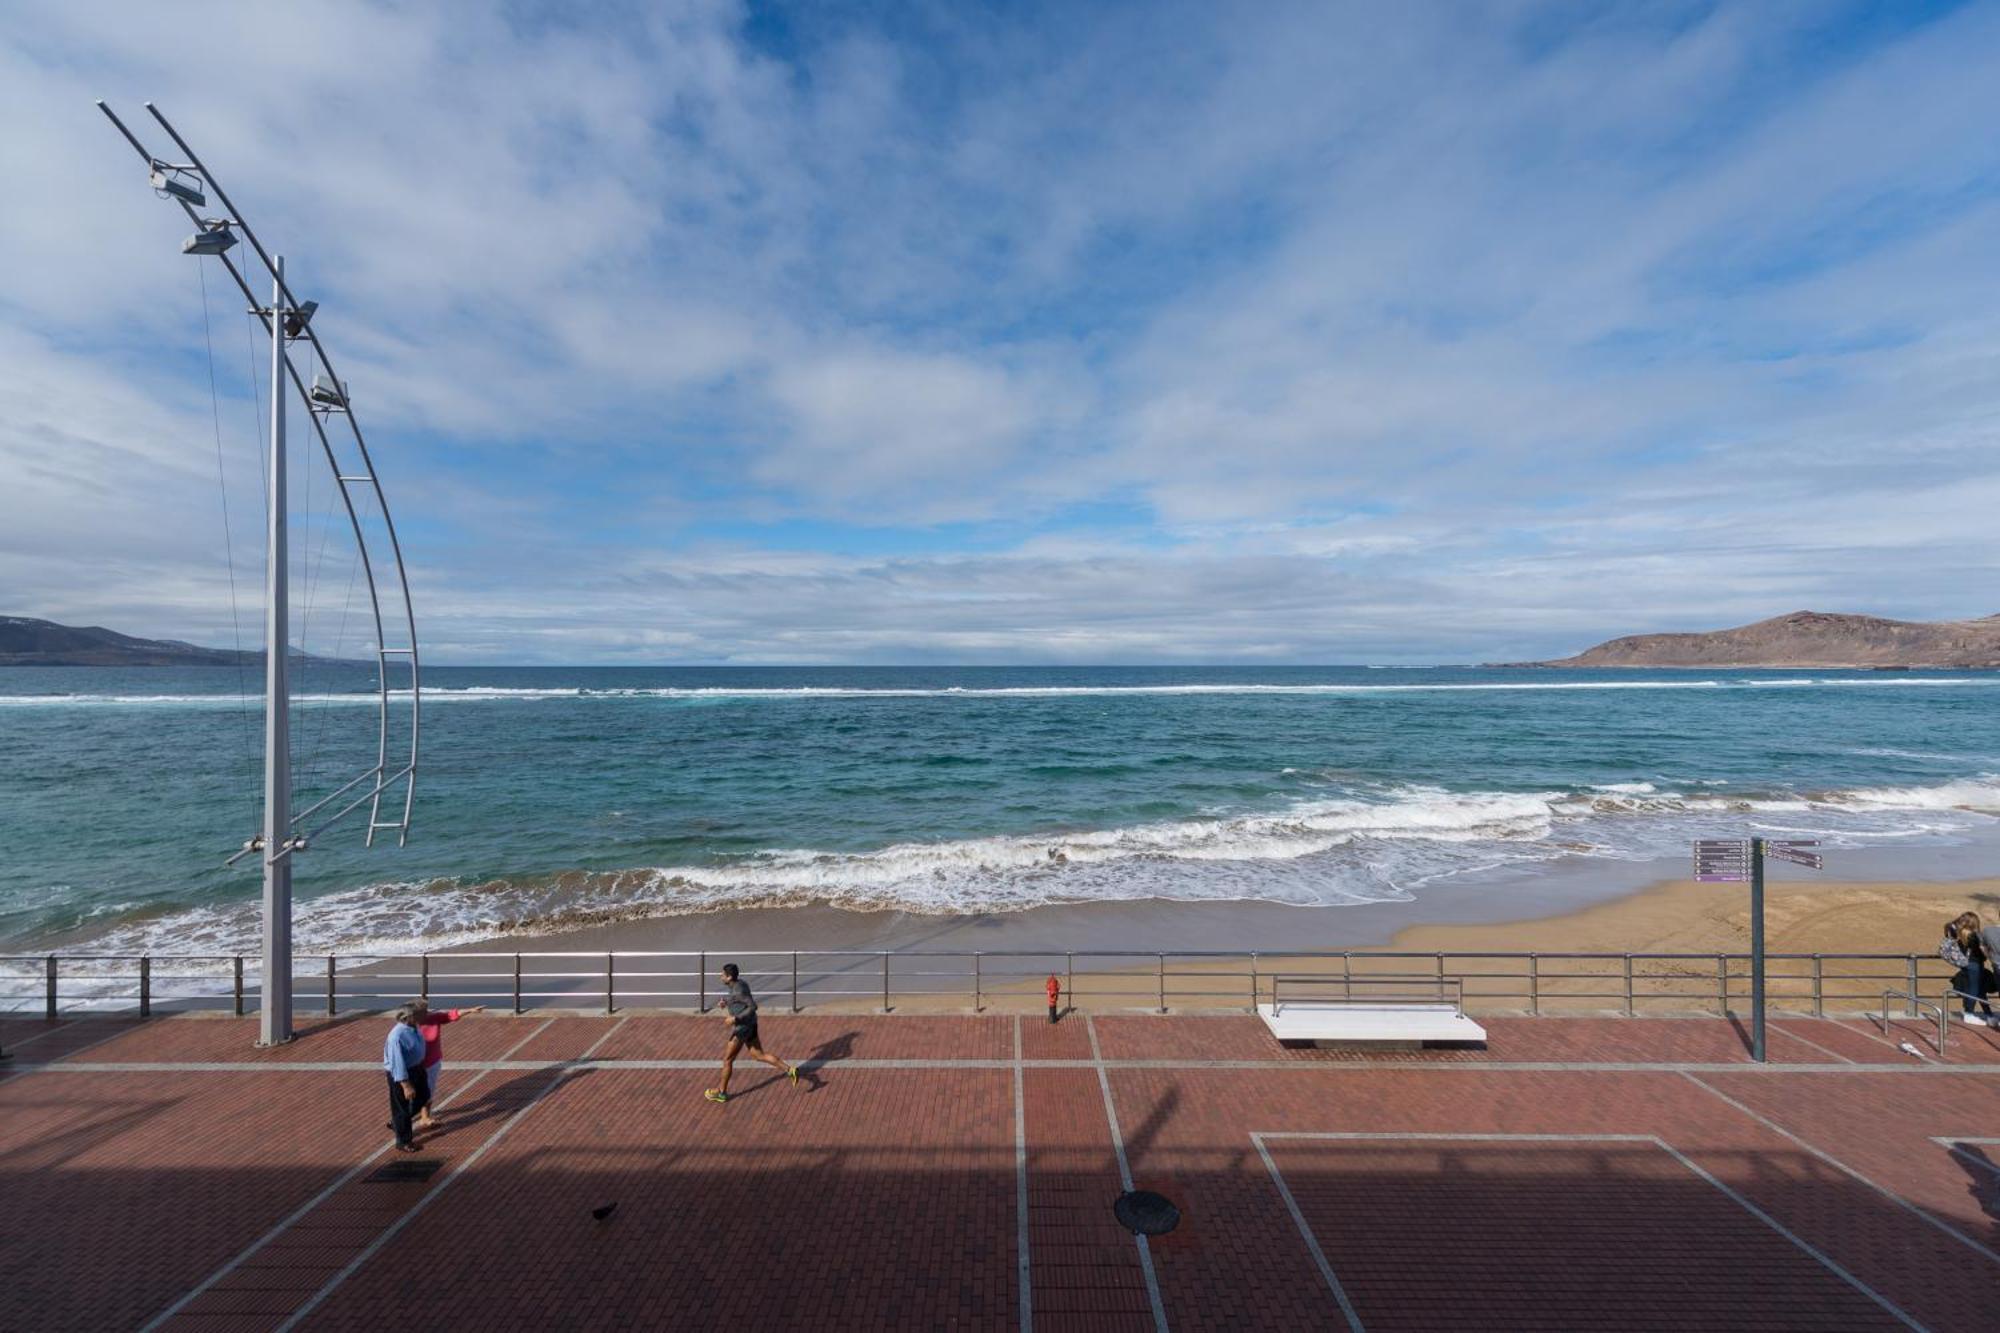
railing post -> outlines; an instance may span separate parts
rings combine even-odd
[[[1075,1008],[1074,979],[1074,956],[1072,951],[1066,954],[1066,986],[1065,993],[1070,1007]]]
[[[883,951],[882,956],[882,963],[883,1013],[891,1012],[890,997],[890,959],[888,951]]]
[[[50,954],[46,962],[46,1017],[48,1021],[55,1021],[59,1013],[58,994],[58,960],[56,955]]]
[[[1623,959],[1623,977],[1625,1016],[1632,1018],[1635,1014],[1633,956],[1628,952]]]
[[[1440,952],[1435,955],[1435,968],[1439,1000],[1443,998],[1445,973],[1444,966],[1444,954]],[[1462,1004],[1462,992],[1461,994],[1461,1006]]]
[[[1919,984],[1918,973],[1918,962],[1915,955],[1907,955],[1907,974],[1909,1002],[1909,1016],[1913,1018],[1918,1017],[1918,1011],[1916,998]]]
[[[522,1011],[522,1004],[521,981],[522,977],[521,956],[517,951],[513,956],[512,1003],[513,1013],[518,1016]]]
[[[1725,1017],[1729,1014],[1728,1001],[1729,997],[1728,984],[1728,954],[1719,952],[1716,957],[1717,965],[1719,1013]]]
[[[235,1017],[242,1017],[244,1013],[243,960],[242,955],[234,955],[233,960],[233,1011]]]
[[[428,953],[423,953],[421,957],[420,966],[420,997],[427,1003],[429,995],[429,973],[430,961]]]
[[[1352,990],[1351,954],[1344,950],[1342,954],[1343,970],[1343,978],[1344,998],[1351,1000]],[[1276,998],[1274,993],[1274,1003]]]
[[[327,958],[326,981],[326,1014],[330,1018],[336,1015],[336,956],[330,953]]]
[[[1258,1000],[1258,955],[1256,951],[1252,951],[1250,957],[1250,1012],[1256,1012]]]
[[[698,956],[698,1005],[697,1012],[706,1014],[707,1010],[706,999],[706,951],[701,951]]]
[[[982,993],[981,954],[977,951],[973,952],[975,994],[975,1014],[982,1011]]]
[[[1823,957],[1817,953],[1812,956],[1812,995],[1815,1017],[1824,1017],[1823,968]]]
[[[1531,1012],[1531,1016],[1540,1016],[1539,971],[1539,954],[1530,952],[1529,957],[1529,971]]]
[[[615,1012],[615,955],[608,951],[605,956],[606,968],[605,1013],[609,1015]]]
[[[791,970],[792,974],[791,995],[791,1009],[794,1014],[799,1013],[798,984],[798,953],[794,950],[791,954]]]
[[[1159,1004],[1158,1012],[1163,1014],[1167,1012],[1165,981],[1164,954],[1160,952],[1157,956]]]
[[[150,1017],[151,1007],[150,982],[150,955],[142,955],[140,960],[139,981],[139,1014],[141,1018]]]

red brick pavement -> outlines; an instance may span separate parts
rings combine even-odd
[[[639,1325],[730,1328],[1006,1327],[1015,1316],[1011,1079],[1005,1071],[850,1071],[815,1087],[751,1077],[726,1107],[700,1099],[706,1076],[695,1071],[597,1070],[574,1075],[312,1316],[311,1328],[395,1327],[417,1306],[488,1328]],[[601,1225],[590,1210],[614,1201],[618,1211]]]
[[[1070,1070],[1032,1069],[1023,1074],[1028,1150],[1028,1216],[1035,1324],[1046,1330],[1138,1330],[1152,1328],[1151,1305],[1133,1238],[1114,1224],[1108,1225],[1111,1203],[1123,1191],[1096,1069]]]
[[[1042,1327],[1146,1328],[1151,1306],[1136,1246],[1109,1212],[1121,1184],[1096,1066],[1013,1068],[1013,1017],[771,1015],[764,1032],[781,1055],[823,1062],[799,1089],[745,1066],[728,1107],[700,1100],[710,1071],[620,1067],[620,1061],[714,1057],[721,1021],[686,1017],[476,1017],[447,1035],[461,1101],[424,1155],[445,1163],[430,1184],[335,1183],[385,1146],[380,1015],[313,1025],[289,1048],[256,1051],[249,1020],[77,1021],[27,1044],[0,1089],[0,1328],[135,1327],[238,1259],[181,1313],[184,1327],[270,1329],[314,1301],[307,1322],[329,1328],[409,1321],[463,1326],[715,1322],[767,1327],[1006,1327],[1018,1317],[1014,1080],[1023,1091],[1032,1300]],[[1981,1064],[1913,1060],[1859,1025],[1788,1018],[1773,1026],[1773,1054],[1867,1062],[1849,1072],[1758,1070],[1744,1064],[1741,1033],[1720,1020],[1496,1020],[1489,1052],[1397,1053],[1395,1069],[1329,1052],[1284,1052],[1244,1018],[1116,1016],[1096,1020],[1106,1058],[1169,1062],[1106,1071],[1135,1182],[1176,1199],[1185,1220],[1150,1247],[1166,1312],[1180,1326],[1338,1327],[1340,1311],[1251,1136],[1300,1132],[1390,1135],[1392,1140],[1266,1140],[1313,1231],[1370,1326],[1709,1323],[1734,1327],[1875,1327],[1884,1312],[1770,1224],[1785,1228],[1921,1323],[1940,1330],[1983,1328],[2000,1301],[2000,1146],[1954,1154],[1932,1138],[2000,1136],[2000,1076]],[[1026,1017],[1017,1028],[1026,1060],[1090,1060],[1089,1031],[1079,1015],[1054,1028]],[[1733,1064],[1731,1072],[1495,1068],[1494,1060]],[[1478,1145],[1474,1134],[1648,1135],[1640,1144]],[[242,1074],[99,1070],[140,1059],[244,1063]],[[866,1059],[945,1062],[928,1068],[842,1067]],[[474,1070],[507,1052],[542,1069]],[[1276,1059],[1286,1068],[1218,1069],[1215,1060]],[[293,1069],[296,1062],[356,1062],[354,1070]],[[619,1211],[601,1227],[588,1209],[616,1199]],[[95,1040],[79,1061],[42,1065]],[[1650,1142],[1675,1148],[1715,1184]]]
[[[1429,1330],[1451,1327],[1686,1329],[1899,1329],[1900,1322],[1655,1145],[1616,1142],[1508,1143],[1278,1139],[1268,1149],[1364,1325],[1371,1330]],[[1509,1218],[1534,1218],[1534,1226],[1505,1225]]]
[[[97,1075],[46,1072],[0,1081],[0,1327],[16,1330],[133,1327],[309,1199],[384,1137],[377,1117],[326,1114],[330,1103],[349,1103],[351,1090],[306,1072],[254,1076],[198,1074]]]

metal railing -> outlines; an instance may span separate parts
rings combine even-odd
[[[1874,1016],[1874,1020],[1881,1029],[1885,1037],[1889,1035],[1889,1001],[1893,998],[1907,1001],[1909,1005],[1909,1017],[1919,1017],[1921,1010],[1930,1010],[1936,1013],[1937,1027],[1936,1049],[1940,1056],[1944,1055],[1948,1028],[1947,1007],[1941,1002],[1934,1002],[1921,998],[1913,992],[1897,990],[1885,990],[1882,995],[1882,1003],[1879,1015]],[[1946,997],[1960,993],[1947,987]]]
[[[400,955],[302,955],[294,962],[294,1004],[299,1011],[375,1010],[419,994],[441,1004],[531,1009],[708,1009],[717,991],[714,971],[734,960],[767,1005],[793,1008],[1032,1008],[1043,1003],[1044,979],[1055,974],[1068,1005],[1167,1010],[1252,1009],[1272,992],[1275,977],[1321,977],[1352,988],[1397,977],[1455,983],[1462,1010],[1491,1013],[1597,1013],[1732,1012],[1750,993],[1750,956],[1730,953],[1299,951],[884,951],[711,949],[703,951],[473,951]],[[0,1014],[207,1009],[243,1013],[257,1005],[255,957],[235,954],[169,955],[40,954],[0,956]],[[1889,990],[1904,999],[1911,1017],[1948,988],[1953,970],[1938,958],[1913,954],[1769,954],[1765,971],[1772,1010],[1798,1013],[1865,1012]]]
[[[1372,1006],[1452,1005],[1460,1017],[1464,1015],[1463,984],[1460,978],[1434,975],[1418,976],[1364,974],[1333,976],[1272,975],[1271,979],[1272,1015],[1282,1014],[1285,1005],[1284,990],[1305,988],[1306,996],[1292,1000],[1294,1004]],[[1341,987],[1339,995],[1330,993],[1333,986]],[[1354,993],[1357,983],[1363,988],[1360,994]]]

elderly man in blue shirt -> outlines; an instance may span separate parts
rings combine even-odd
[[[385,1042],[383,1064],[388,1081],[391,1115],[397,1150],[414,1153],[419,1146],[413,1134],[412,1117],[429,1102],[427,1078],[424,1068],[425,1042],[415,1024],[416,1008],[406,1004],[396,1012],[395,1022]]]

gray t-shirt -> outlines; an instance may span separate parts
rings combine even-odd
[[[1981,928],[1979,936],[1984,948],[1986,967],[2000,972],[2000,925],[1988,925]]]
[[[748,984],[740,978],[725,984],[724,1005],[738,1024],[752,1024],[756,1022],[757,1003]]]

